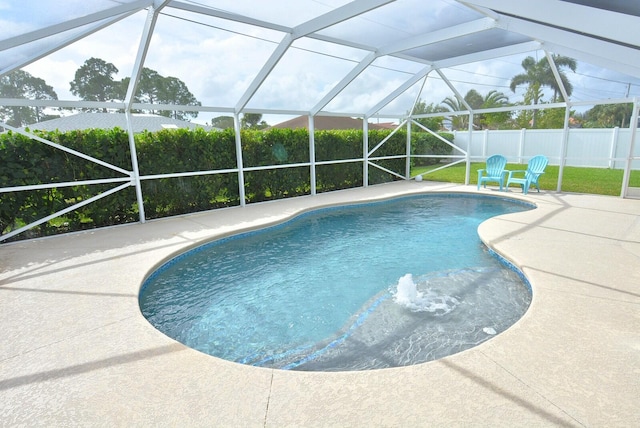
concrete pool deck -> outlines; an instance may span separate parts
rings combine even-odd
[[[239,207],[62,236],[0,245],[0,426],[227,426],[231,427],[398,426],[509,426],[625,427],[640,426],[640,200],[600,196],[542,192],[523,196],[516,190],[505,193],[468,186],[409,181]],[[297,212],[319,206],[388,197],[427,191],[445,191],[510,196],[534,202],[538,209],[491,219],[480,225],[479,234],[488,245],[518,266],[532,283],[533,299],[529,311],[513,327],[479,346],[439,360],[408,367],[361,372],[323,373],[285,371],[251,367],[225,361],[191,350],[158,332],[142,317],[138,305],[138,290],[146,275],[165,258],[213,237],[286,219]]]

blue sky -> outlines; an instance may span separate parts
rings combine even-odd
[[[282,37],[282,33],[211,18],[196,24],[188,20],[193,17],[173,9],[166,9],[157,24],[145,65],[163,75],[181,78],[203,105],[233,107],[242,95]],[[369,52],[310,40],[296,41],[248,105],[253,108],[310,109]],[[147,12],[141,12],[75,43],[26,67],[26,71],[44,80],[55,89],[60,99],[77,99],[69,91],[69,82],[73,80],[75,71],[90,57],[97,57],[112,63],[120,70],[117,79],[128,76],[133,66]],[[113,6],[113,0],[68,0],[64,1],[16,0],[0,0],[0,39],[19,34],[86,14],[88,10]],[[365,111],[423,67],[403,60],[386,59],[378,61],[361,75],[329,105],[332,110],[342,112]],[[508,87],[511,77],[522,71],[521,62],[527,54],[541,59],[544,52],[539,51],[457,67],[443,71],[462,94],[473,88],[484,94],[492,90],[503,91],[513,102],[522,100],[523,87],[513,94]],[[284,25],[295,25],[333,7],[345,4],[345,0],[326,0],[254,2],[237,0],[219,0],[214,3],[223,10],[246,12],[265,19],[275,19]],[[573,100],[581,100],[623,97],[628,89],[626,82],[631,80],[630,95],[640,97],[640,79],[635,79],[580,62],[576,73],[568,73],[574,88]],[[431,72],[421,98],[436,104],[453,93]],[[385,110],[394,113],[403,113],[410,108],[420,88],[419,83]],[[373,14],[361,19],[363,36],[370,29],[382,28],[382,17]],[[402,22],[383,24],[392,30],[402,29],[412,24],[405,16]],[[204,123],[217,114],[201,113],[195,121]],[[268,115],[264,117],[271,124],[290,117]]]

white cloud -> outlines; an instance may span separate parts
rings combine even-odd
[[[165,76],[173,76],[183,80],[202,105],[234,108],[283,37],[282,33],[209,17],[198,17],[173,9],[167,9],[159,18],[145,64]],[[294,43],[249,103],[248,108],[310,109],[366,56],[368,52],[315,40],[301,39]],[[147,11],[142,11],[32,64],[24,69],[53,86],[61,99],[76,99],[69,93],[69,84],[74,78],[75,71],[90,57],[97,57],[114,64],[119,70],[118,79],[129,76],[135,60]],[[393,58],[382,58],[375,62],[377,67],[368,69],[352,82],[327,108],[342,112],[367,111],[408,79],[425,66]],[[520,63],[526,55],[545,55],[540,51],[456,67],[443,71],[463,96],[470,89],[476,89],[483,95],[492,90],[502,91],[513,101],[521,100],[525,87],[519,88],[514,95],[508,87],[511,77],[523,71]],[[234,0],[220,0],[215,6],[233,12],[246,13],[258,19],[272,19],[286,26],[295,14],[295,21],[301,21],[334,7],[344,4],[348,0],[301,2],[279,0],[269,3],[268,8],[257,2],[238,2]],[[627,87],[623,82],[631,81],[630,95],[640,95],[640,81],[580,63],[577,74],[570,74],[576,99],[622,97]],[[377,12],[362,16],[359,21],[368,25],[371,30],[386,34],[391,30],[400,28],[410,34],[421,30],[415,16],[404,16],[398,21],[384,21],[384,14]],[[438,104],[453,93],[433,71],[429,76],[421,96],[426,102]],[[401,114],[411,108],[422,82],[384,108],[387,113]],[[34,12],[41,25],[66,19],[63,8],[52,6],[48,9]],[[23,18],[0,22],[0,32],[24,32],[28,21]],[[96,3],[77,0],[72,4],[85,8],[93,7]],[[0,0],[0,9],[9,10],[16,3]],[[114,4],[105,0],[96,0],[99,8]],[[354,27],[353,32],[360,39],[367,33]],[[444,11],[459,13],[463,9],[446,7]],[[84,12],[80,9],[73,9],[74,17]],[[201,113],[199,120],[213,115]],[[434,26],[438,21],[433,17],[428,17]],[[37,0],[24,0],[29,5]],[[198,18],[200,24],[189,21]]]

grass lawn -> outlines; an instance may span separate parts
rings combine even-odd
[[[596,194],[620,196],[624,171],[619,169],[572,167],[564,167],[561,191],[568,192]],[[464,183],[466,163],[461,163],[423,176],[424,180],[457,183]],[[548,165],[539,181],[541,189],[555,191],[557,187],[559,171],[559,166]],[[471,163],[470,184],[477,184],[477,170],[484,168],[485,163]],[[414,176],[436,168],[442,165],[419,167],[413,167],[410,175]],[[632,171],[631,175],[630,186],[635,187],[640,187],[640,171]],[[526,170],[526,164],[508,164],[506,170]]]

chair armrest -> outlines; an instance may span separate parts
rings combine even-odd
[[[509,178],[511,178],[513,174],[518,173],[526,173],[526,170],[508,170],[509,176]]]

